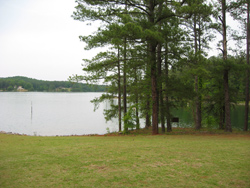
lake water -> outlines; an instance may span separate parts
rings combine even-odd
[[[93,112],[94,106],[90,101],[93,99],[102,95],[102,93],[58,93],[36,92],[0,92],[0,131],[8,132],[31,135],[49,136],[62,135],[74,135],[97,134],[103,134],[107,133],[107,129],[112,132],[114,131],[118,131],[118,120],[116,119],[112,121],[106,122],[102,111],[109,108],[109,103],[105,102],[100,105],[98,110],[94,111]],[[184,109],[173,110],[174,116],[179,117],[181,121],[177,124],[173,124],[173,126],[189,127],[193,125],[192,114],[190,110],[183,108]],[[244,117],[244,106],[237,106],[231,112],[232,127],[241,129],[243,127]],[[144,128],[144,125],[140,126]]]
[[[179,123],[173,123],[173,126],[188,127],[193,127],[194,125],[193,114],[191,109],[189,108],[182,108],[180,109],[173,109],[172,112],[173,113],[175,117],[179,117]],[[232,128],[243,130],[244,122],[245,106],[243,105],[236,105],[231,108],[231,122]],[[212,123],[208,126],[213,127],[218,127],[218,125],[217,124],[213,125]]]
[[[101,93],[63,93],[29,92],[0,92],[0,131],[31,135],[51,136],[58,135],[73,135],[96,134],[104,134],[107,132],[107,128],[111,131],[118,131],[117,122],[106,122],[103,115],[103,109],[108,108],[108,103],[102,103],[99,108],[99,109],[94,112],[94,106],[90,101],[96,97],[101,96]]]

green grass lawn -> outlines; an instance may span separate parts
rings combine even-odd
[[[88,136],[56,137],[40,137],[0,134],[0,187],[108,187],[181,187],[185,187],[189,188],[194,187],[223,187],[227,188],[244,187],[250,187],[250,135],[233,134],[211,135],[164,135],[152,136],[148,135],[140,136]]]

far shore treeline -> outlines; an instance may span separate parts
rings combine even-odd
[[[91,85],[80,83],[76,83],[68,81],[46,81],[29,78],[21,76],[16,76],[14,77],[0,78],[0,91],[30,91],[51,92],[103,92],[106,90],[106,86],[102,85]]]

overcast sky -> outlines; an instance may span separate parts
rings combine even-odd
[[[74,0],[0,0],[0,77],[21,76],[26,76],[32,78],[46,80],[67,80],[67,78],[73,74],[82,74],[82,58],[90,58],[94,52],[84,51],[84,43],[79,41],[79,35],[90,34],[93,27],[88,26],[84,23],[79,21],[75,21],[71,16],[76,5]]]
[[[46,80],[66,80],[73,74],[82,74],[82,59],[90,58],[95,54],[96,50],[88,51],[84,51],[84,43],[79,41],[79,35],[90,35],[97,27],[89,26],[82,22],[74,20],[71,16],[76,5],[74,0],[0,0],[0,77],[21,76],[26,76],[32,78]]]

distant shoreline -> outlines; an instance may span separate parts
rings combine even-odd
[[[77,91],[70,91],[66,92],[62,91],[1,91],[0,89],[0,92],[5,93],[105,93],[105,91],[83,91],[77,92],[79,91],[75,92]]]
[[[0,78],[0,91],[3,92],[55,92],[104,92],[106,91],[108,86],[102,85],[92,85],[84,83],[79,83],[67,81],[46,81],[20,76],[16,76],[14,77]]]

